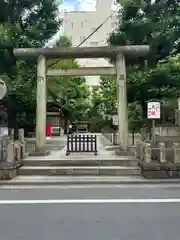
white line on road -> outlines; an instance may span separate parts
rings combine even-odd
[[[0,200],[0,205],[6,205],[25,204],[84,204],[104,204],[119,203],[123,204],[124,203],[180,203],[180,199],[178,198],[174,198],[170,199],[170,198],[168,199],[57,199],[39,200]]]
[[[74,185],[75,184],[71,185],[31,185],[17,185],[19,186],[13,185],[0,185],[0,191],[3,190],[13,190],[13,189],[17,190],[36,189],[85,189],[89,188],[94,189],[102,189],[106,188],[108,189],[123,188],[127,189],[132,188],[180,188],[180,184],[139,184],[141,185],[137,184],[112,184],[114,185],[108,184],[98,184],[78,185]]]

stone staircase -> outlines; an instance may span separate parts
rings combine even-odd
[[[73,158],[70,156],[68,160],[64,159],[57,160],[53,159],[46,159],[48,160],[40,159],[35,158],[31,157],[24,161],[24,166],[19,169],[18,174],[21,175],[27,175],[31,176],[35,175],[58,176],[122,176],[135,175],[139,175],[139,169],[137,166],[137,161],[131,157],[132,158],[125,157],[117,159],[106,159],[102,158],[92,160],[87,158],[81,159],[76,159],[73,155]]]
[[[66,157],[65,151],[66,153],[66,148],[59,151],[52,151],[52,154],[50,156],[40,157],[35,157],[31,156],[24,160],[24,166],[19,169],[19,175],[27,175],[34,176],[32,175],[61,176],[118,176],[139,175],[139,169],[137,165],[137,161],[134,156],[117,156],[114,151],[107,151],[101,141],[100,136],[97,136],[98,154],[97,156],[94,156],[93,153],[73,153]]]
[[[140,170],[137,164],[137,159],[133,156],[117,156],[113,150],[112,151],[106,150],[105,146],[103,145],[99,135],[97,137],[98,155],[94,157],[93,153],[73,153],[66,157],[66,148],[62,149],[63,150],[52,151],[51,155],[42,157],[38,156],[30,156],[23,161],[23,166],[18,169],[18,176],[11,180],[4,182],[5,184],[8,183],[13,185],[20,184],[30,185],[39,184],[50,184],[55,185],[59,184],[80,183],[115,183],[117,184],[122,182],[124,183],[130,181],[130,178],[134,180],[140,180]]]

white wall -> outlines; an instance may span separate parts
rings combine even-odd
[[[96,11],[92,12],[79,11],[69,12],[64,13],[64,35],[70,38],[73,46],[77,46],[80,43],[90,34],[101,24],[102,24],[107,17],[111,14],[112,10],[111,11],[112,5],[112,0],[97,0],[96,5]],[[115,17],[112,17],[96,32],[83,44],[82,43],[81,47],[86,46],[103,46],[107,45],[107,39],[115,24]],[[108,61],[104,59],[79,59],[78,61],[81,66],[91,67],[96,66],[108,66],[110,65]],[[95,77],[86,77],[88,85],[97,85],[99,82],[99,76]]]

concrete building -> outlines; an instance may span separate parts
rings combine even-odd
[[[107,19],[111,15],[112,11],[112,4],[113,0],[96,0],[96,11],[86,12],[88,11],[72,11],[64,13],[64,22],[63,31],[65,32],[62,34],[70,38],[72,42],[72,46],[77,46],[89,35]],[[109,35],[112,31],[116,24],[116,16],[115,14],[109,18],[98,31],[95,32],[85,43],[81,45],[81,47],[88,46],[107,46],[107,39]],[[79,65],[89,67],[98,66],[110,66],[108,60],[102,59],[79,59]],[[88,85],[97,85],[99,82],[99,76],[89,77],[86,77]]]

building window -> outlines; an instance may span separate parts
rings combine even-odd
[[[87,38],[85,36],[81,36],[80,39],[81,42],[85,40]]]
[[[90,44],[94,46],[97,46],[98,44],[98,42],[96,41],[92,41]]]

